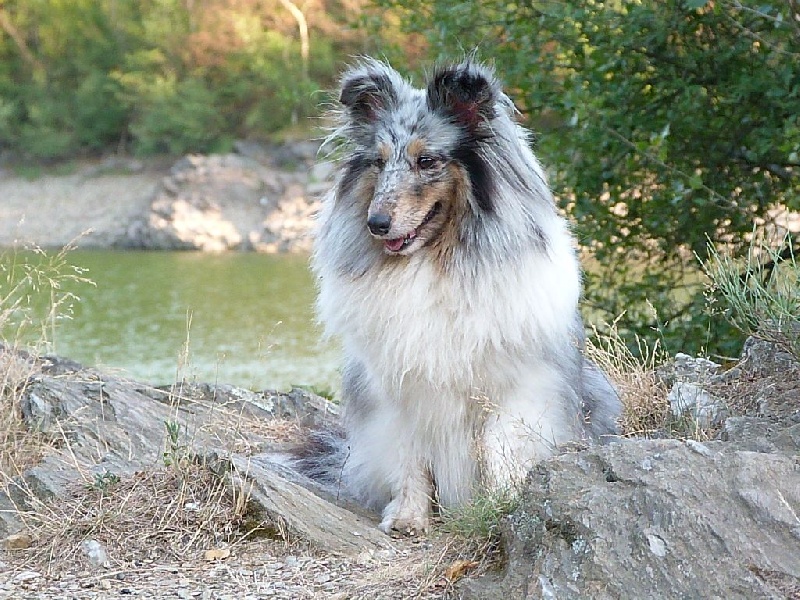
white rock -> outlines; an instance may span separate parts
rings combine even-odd
[[[96,568],[109,566],[109,561],[107,553],[105,549],[98,541],[91,539],[85,540],[81,543],[81,549],[87,557],[91,565]]]
[[[23,583],[32,581],[41,577],[41,574],[35,571],[26,570],[28,571],[22,571],[14,576],[13,581],[15,583]]]
[[[687,414],[702,427],[709,427],[716,421],[722,407],[720,402],[705,390],[693,383],[683,382],[676,382],[668,395],[672,415],[678,417]]]
[[[665,541],[660,537],[654,534],[648,534],[647,538],[650,550],[655,555],[661,558],[665,557],[667,553],[667,547]]]

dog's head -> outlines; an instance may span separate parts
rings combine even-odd
[[[342,125],[339,132],[351,144],[352,152],[339,185],[338,197],[344,202],[357,202],[363,209],[363,225],[389,255],[409,255],[423,248],[454,242],[458,235],[457,221],[466,213],[490,213],[494,212],[493,175],[487,148],[496,132],[495,121],[499,118],[509,119],[514,107],[503,93],[491,69],[470,60],[437,69],[429,78],[425,89],[415,89],[389,66],[379,61],[368,60],[346,72],[342,79],[339,100],[342,106]]]

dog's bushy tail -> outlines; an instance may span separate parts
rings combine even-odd
[[[349,453],[349,447],[344,430],[340,427],[327,427],[329,428],[315,430],[302,442],[293,448],[291,452],[291,457],[292,466],[300,473],[327,488],[339,490],[342,486],[342,476]]]
[[[606,441],[618,434],[618,422],[622,409],[621,401],[618,393],[603,371],[589,359],[585,359],[583,363],[582,375],[583,383],[583,404],[584,412],[588,417],[588,432],[594,440]]]

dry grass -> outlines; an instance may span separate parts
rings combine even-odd
[[[34,544],[17,555],[29,566],[48,571],[68,569],[85,565],[86,559],[81,552],[81,544],[86,540],[96,540],[106,549],[112,567],[128,567],[147,561],[169,562],[198,558],[207,550],[234,545],[246,536],[247,498],[239,495],[203,465],[192,464],[177,468],[156,469],[121,478],[109,473],[96,476],[91,484],[75,485],[67,496],[49,501],[33,501],[26,519]]]
[[[24,420],[21,408],[21,402],[27,383],[39,370],[34,361],[28,360],[17,352],[0,343],[0,478],[5,473],[18,472],[36,463],[41,456],[42,450],[47,444],[46,436],[30,430]]]
[[[618,332],[615,322],[602,333],[596,329],[592,338],[587,344],[587,355],[602,369],[606,372],[620,394],[623,406],[623,411],[620,424],[622,434],[631,437],[639,436],[646,437],[660,434],[668,427],[671,417],[668,395],[669,391],[657,374],[657,367],[668,359],[657,341],[651,345],[637,337],[637,354],[632,351]]]
[[[30,431],[23,419],[21,401],[28,381],[40,372],[35,357],[49,345],[57,320],[69,317],[73,303],[79,299],[63,289],[66,282],[91,283],[78,268],[68,264],[67,255],[72,248],[71,244],[58,252],[49,254],[36,247],[26,248],[21,251],[13,250],[0,254],[0,474],[23,469],[36,461],[46,443],[45,437]],[[17,350],[25,344],[27,351]]]

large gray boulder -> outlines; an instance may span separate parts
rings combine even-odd
[[[502,573],[464,583],[465,598],[548,599],[794,599],[800,598],[800,363],[778,346],[752,337],[746,342],[740,361],[726,372],[710,361],[682,356],[660,374],[673,391],[691,386],[712,400],[681,405],[673,402],[672,411],[687,413],[701,425],[700,432],[714,441],[622,439],[608,445],[560,455],[535,467],[525,484],[520,508],[506,520],[502,537],[506,559]]]
[[[520,509],[508,520],[505,538],[508,561],[504,575],[497,580],[486,579],[467,586],[467,598],[615,599],[718,598],[730,599],[785,598],[800,592],[800,466],[797,446],[784,453],[761,453],[737,450],[733,444],[718,442],[704,444],[674,440],[625,441],[577,453],[559,456],[536,467],[528,481]]]

